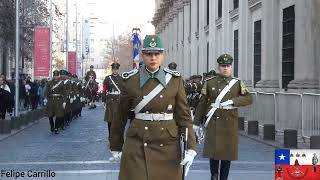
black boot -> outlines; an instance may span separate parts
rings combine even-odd
[[[211,180],[218,180],[219,170],[219,160],[210,159],[210,168],[211,176]]]
[[[227,180],[228,178],[230,168],[231,162],[232,161],[225,160],[221,160],[220,175],[220,180]]]
[[[55,130],[54,125],[53,117],[49,117],[50,128],[51,132],[54,132],[54,128]]]

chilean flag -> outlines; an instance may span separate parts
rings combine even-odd
[[[136,32],[132,34],[132,36],[131,40],[133,44],[133,61],[135,62],[139,62],[139,48],[141,44],[141,39],[140,35]]]
[[[275,180],[294,180],[298,179],[303,180],[320,180],[320,149],[275,149],[275,170],[274,168],[275,175]]]

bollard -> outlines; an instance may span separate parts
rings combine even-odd
[[[258,121],[248,121],[248,135],[259,135],[259,131],[258,128],[259,130]]]
[[[275,125],[273,124],[265,124],[263,128],[263,140],[275,140]]]
[[[20,117],[21,117],[20,120],[20,126],[26,126],[27,124],[27,115],[25,114],[21,114]]]
[[[11,132],[11,125],[10,120],[4,119],[5,120],[0,120],[0,134],[10,134]]]
[[[20,122],[20,117],[11,117],[11,122],[10,120],[11,124],[11,129],[16,129],[16,130],[20,129],[20,124],[19,120]]]
[[[310,149],[320,149],[320,135],[316,135],[318,136],[311,136],[310,139]]]
[[[287,129],[285,130],[284,131],[284,147],[287,148],[297,148],[297,130],[291,129]]]
[[[239,117],[238,120],[238,130],[244,131],[245,127],[244,129],[244,117]]]

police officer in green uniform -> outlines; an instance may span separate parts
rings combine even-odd
[[[90,67],[90,70],[86,73],[85,80],[88,81],[91,77],[95,82],[96,76],[96,74],[94,70],[92,69],[94,68],[92,64]]]
[[[64,85],[63,87],[64,89],[65,94],[64,95],[65,102],[64,109],[64,118],[63,120],[60,128],[63,130],[65,127],[69,125],[71,117],[71,104],[73,101],[72,88],[72,83],[69,76],[69,72],[65,70],[60,70],[60,75],[63,81]]]
[[[64,105],[64,94],[65,94],[63,82],[59,77],[59,71],[55,70],[53,73],[53,79],[48,82],[45,89],[44,95],[45,99],[45,103],[47,103],[47,113],[49,118],[50,126],[50,130],[56,134],[58,134],[58,128],[60,127],[63,120],[64,114],[63,103]],[[56,116],[55,121],[54,120],[54,116],[55,118]]]
[[[124,114],[134,108],[135,117],[132,121],[127,131],[125,141],[123,135],[125,127],[125,118],[117,118],[112,121],[110,139],[110,148],[114,159],[121,159],[119,180],[164,180],[162,179],[179,180],[182,178],[182,165],[186,165],[186,174],[194,159],[196,146],[195,135],[192,126],[192,122],[189,108],[187,102],[183,80],[178,72],[163,67],[162,64],[164,57],[162,43],[159,36],[153,35],[147,35],[144,40],[142,51],[142,55],[145,65],[139,69],[135,69],[131,71],[121,74],[124,80],[123,84],[120,88],[121,92],[120,99],[122,110]],[[181,132],[185,132],[187,128],[189,131],[185,158],[181,162],[180,146],[179,137]]]
[[[112,120],[121,118],[116,116],[121,116],[122,112],[121,113],[120,102],[120,93],[121,95],[120,87],[120,83],[122,83],[122,79],[120,75],[119,74],[119,70],[120,64],[116,62],[111,64],[111,68],[112,66],[112,74],[108,76],[105,77],[103,84],[104,89],[102,95],[102,99],[105,104],[106,109],[104,119],[104,121],[108,122],[108,131],[110,136],[110,131]]]
[[[201,91],[202,96],[199,104],[196,109],[194,120],[194,129],[196,133],[199,133],[200,126],[203,118],[205,118],[204,125],[206,131],[203,154],[205,158],[209,158],[210,160],[211,180],[227,180],[229,172],[231,161],[238,159],[238,107],[249,105],[252,103],[252,98],[244,83],[239,79],[232,77],[232,66],[233,58],[227,54],[223,54],[217,59],[219,72],[217,75],[206,80]],[[220,172],[219,169],[219,163],[220,165]]]

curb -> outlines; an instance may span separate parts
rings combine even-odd
[[[47,117],[42,117],[44,118],[40,118],[40,119],[33,122],[25,126],[22,126],[19,130],[15,130],[11,132],[12,133],[6,135],[2,135],[3,137],[0,136],[0,142],[5,140],[8,139],[8,138],[20,133],[21,132],[24,130],[29,128],[37,124],[39,124],[39,120],[40,121],[46,118]]]
[[[259,136],[248,135],[244,132],[246,131],[238,131],[238,134],[241,136],[246,137],[250,139],[266,145],[276,148],[282,148],[282,146],[280,145],[281,144],[275,141],[269,141],[263,140],[260,138],[259,137]]]

